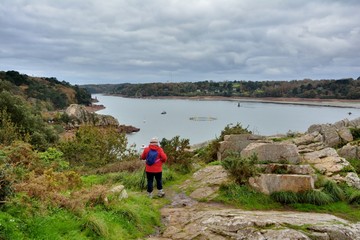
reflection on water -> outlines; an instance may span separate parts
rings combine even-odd
[[[128,135],[129,144],[135,143],[138,148],[143,144],[148,144],[150,138],[156,136],[160,139],[165,138],[170,139],[176,136],[184,138],[190,139],[190,144],[195,144],[216,138],[219,135],[226,125],[239,123],[256,134],[267,135],[284,134],[289,131],[298,132],[305,132],[309,126],[313,124],[332,123],[347,118],[350,120],[360,116],[360,109],[350,108],[343,108],[281,104],[249,102],[227,101],[214,101],[171,99],[134,99],[96,94],[99,104],[103,104],[107,108],[97,112],[100,114],[106,114],[111,115],[118,119],[120,124],[131,125],[140,128],[140,132],[134,133]],[[194,119],[211,119],[211,121],[194,121]],[[352,112],[351,116],[347,113]]]

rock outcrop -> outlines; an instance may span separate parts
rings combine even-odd
[[[67,127],[70,129],[79,127],[81,125],[88,124],[96,126],[103,127],[112,126],[118,128],[120,133],[121,132],[130,133],[139,131],[140,129],[132,126],[120,125],[119,124],[118,120],[113,117],[114,116],[107,115],[103,115],[95,113],[90,111],[84,106],[76,104],[71,104],[66,110],[65,112],[69,117],[71,121],[70,122]]]
[[[353,224],[340,218],[328,214],[310,213],[305,213],[285,211],[246,211],[238,209],[221,209],[207,210],[210,208],[205,204],[198,204],[187,209],[181,208],[166,208],[162,209],[162,216],[166,219],[167,225],[161,237],[148,239],[194,239],[215,240],[238,239],[265,240],[276,240],[280,239],[297,240],[302,239],[306,240],[315,239],[336,239],[353,240],[360,239],[360,224]]]
[[[255,154],[261,163],[279,163],[287,165],[302,164],[309,164],[317,171],[338,182],[344,182],[359,189],[360,181],[356,173],[354,173],[350,164],[346,159],[360,159],[360,148],[358,143],[353,144],[353,138],[350,128],[360,128],[360,117],[350,121],[346,119],[332,124],[316,124],[309,127],[306,133],[291,139],[279,143],[273,142],[273,138],[267,138],[261,137],[253,138],[251,134],[225,136],[218,153],[221,159],[226,156],[227,148],[240,153],[242,157],[249,157]],[[255,179],[250,179],[253,187],[265,193],[271,193],[271,189],[281,190],[281,186],[275,187],[265,187],[272,182],[279,183],[278,179],[285,179],[294,181],[295,176],[286,178],[279,176],[271,176],[268,171],[266,175],[262,175]],[[282,174],[290,174],[288,167]],[[310,179],[309,177],[299,176],[300,179]],[[343,145],[337,152],[334,148]],[[309,176],[314,179],[314,173],[310,173]],[[305,184],[307,186],[313,186],[310,182]],[[295,187],[293,191],[298,191]]]
[[[304,239],[308,240],[313,239],[346,239],[353,240],[360,239],[360,223],[355,224],[348,221],[329,214],[313,213],[307,213],[288,211],[247,211],[239,209],[230,208],[221,204],[198,202],[182,193],[175,193],[172,198],[172,203],[161,210],[161,213],[165,227],[161,233],[156,236],[150,237],[147,240],[184,239],[223,240],[230,239],[236,239],[275,240],[282,239],[295,240]],[[182,190],[194,193],[197,188],[202,189],[211,188],[215,185],[221,184],[221,178],[228,179],[221,166],[210,166],[196,172],[192,177],[181,186]],[[200,196],[201,200],[211,198],[214,193]],[[299,172],[308,173],[308,166],[303,169],[297,169],[293,171]]]
[[[257,142],[261,142],[265,141],[266,143],[266,138],[263,136],[256,135],[250,134],[239,134],[237,135],[228,135],[224,136],[224,141],[220,142],[220,143],[217,155],[218,160],[221,160],[227,157],[229,153],[234,152],[240,152],[245,148],[251,143]]]
[[[198,200],[205,199],[211,199],[217,196],[217,193],[221,184],[223,184],[229,181],[229,177],[227,171],[221,166],[210,166],[196,172],[192,177],[192,178],[185,181],[180,188],[183,189],[188,189],[192,190],[190,194],[190,198],[191,197]]]
[[[300,162],[300,156],[297,148],[295,144],[268,143],[250,143],[247,147],[243,149],[240,153],[242,157],[250,157],[255,154],[257,157],[259,162],[264,163],[285,163],[296,164]]]

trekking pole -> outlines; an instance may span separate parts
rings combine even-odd
[[[140,187],[141,191],[145,189],[145,185],[146,171],[146,167],[145,165],[144,171],[141,178],[140,183]],[[145,144],[142,144],[142,146],[140,152],[144,150],[145,146]]]
[[[145,182],[146,172],[146,168],[145,168],[142,175],[140,182],[140,188],[142,192],[145,188]]]

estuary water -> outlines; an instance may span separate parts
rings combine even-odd
[[[346,118],[351,120],[360,116],[360,108],[352,108],[320,106],[269,103],[214,100],[195,100],[173,99],[136,99],[94,94],[93,97],[99,100],[99,104],[103,104],[106,108],[96,113],[110,115],[116,118],[120,124],[131,125],[141,129],[138,133],[127,134],[129,145],[136,144],[136,148],[140,148],[141,144],[148,144],[150,139],[155,136],[160,140],[163,138],[170,139],[176,136],[190,140],[190,145],[201,143],[218,137],[225,126],[239,123],[244,127],[256,134],[265,135],[285,134],[289,131],[296,132],[305,132],[311,124],[335,123]]]

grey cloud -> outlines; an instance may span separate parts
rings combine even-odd
[[[170,76],[177,81],[199,81],[207,79],[221,80],[230,79],[247,80],[320,78],[358,77],[360,31],[358,11],[360,10],[360,1],[318,0],[305,2],[300,0],[286,1],[282,0],[270,1],[261,0],[253,1],[226,0],[222,1],[179,1],[157,0],[152,1],[86,0],[64,0],[60,1],[42,0],[3,0],[0,4],[0,70],[15,70],[29,74],[44,76],[52,76],[77,84],[100,82],[131,82],[168,81]]]

